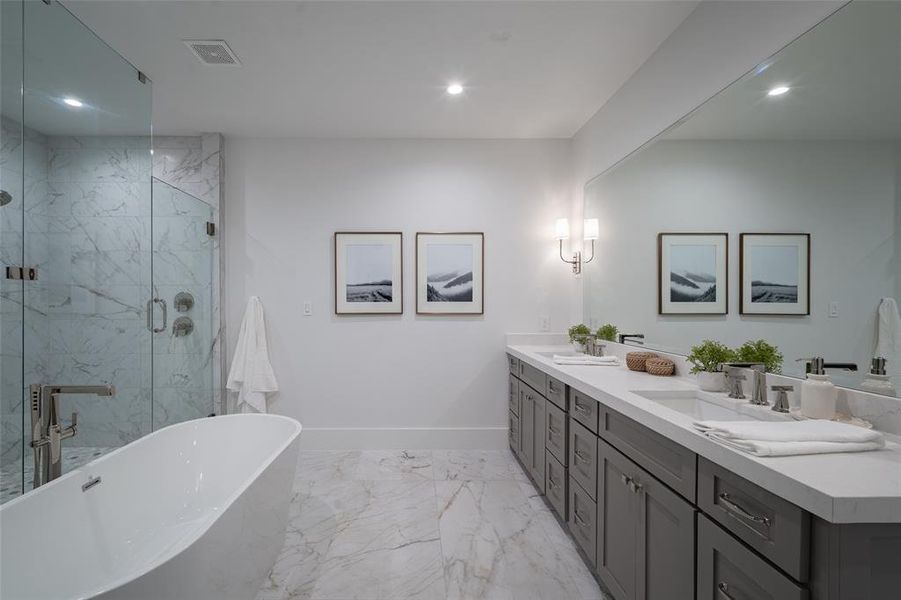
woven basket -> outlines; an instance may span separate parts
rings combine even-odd
[[[646,361],[650,358],[654,358],[658,355],[652,352],[629,352],[626,356],[626,364],[629,369],[635,371],[646,371]]]
[[[654,358],[650,358],[646,360],[646,369],[649,374],[659,376],[670,376],[674,374],[675,370],[675,366],[672,360],[665,358],[656,357]]]

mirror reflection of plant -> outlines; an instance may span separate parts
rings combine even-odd
[[[591,330],[586,324],[579,324],[578,325],[574,325],[569,328],[568,333],[570,342],[579,343],[584,343],[587,338],[591,335]]]
[[[778,374],[782,372],[783,356],[776,346],[770,344],[761,338],[760,340],[745,342],[737,351],[738,360],[744,362],[761,363],[765,365],[767,372]]]
[[[615,325],[609,323],[602,326],[597,330],[596,334],[597,338],[602,340],[609,341],[615,341],[617,335],[619,330]]]
[[[690,373],[695,374],[701,372],[717,372],[720,363],[735,361],[738,353],[724,344],[714,340],[705,340],[700,344],[692,347],[689,355],[685,358],[692,366]]]

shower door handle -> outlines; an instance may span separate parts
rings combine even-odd
[[[165,300],[158,298],[153,298],[152,300],[148,300],[146,305],[147,319],[147,328],[154,333],[160,333],[166,331],[167,327],[167,304]],[[153,305],[157,303],[161,305],[163,318],[163,325],[159,328],[153,327]]]

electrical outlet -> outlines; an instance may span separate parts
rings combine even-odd
[[[304,302],[303,309],[303,315],[306,316],[310,316],[313,314],[312,311],[312,303],[308,301]]]
[[[542,316],[540,319],[540,332],[546,332],[550,330],[550,320],[548,316]]]
[[[828,315],[831,318],[837,318],[839,313],[838,302],[834,301],[829,302]]]

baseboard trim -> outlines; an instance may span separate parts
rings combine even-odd
[[[500,450],[506,448],[508,443],[508,429],[504,427],[488,428],[326,428],[304,427],[300,437],[300,447],[304,450],[349,450],[372,449],[449,449]]]

